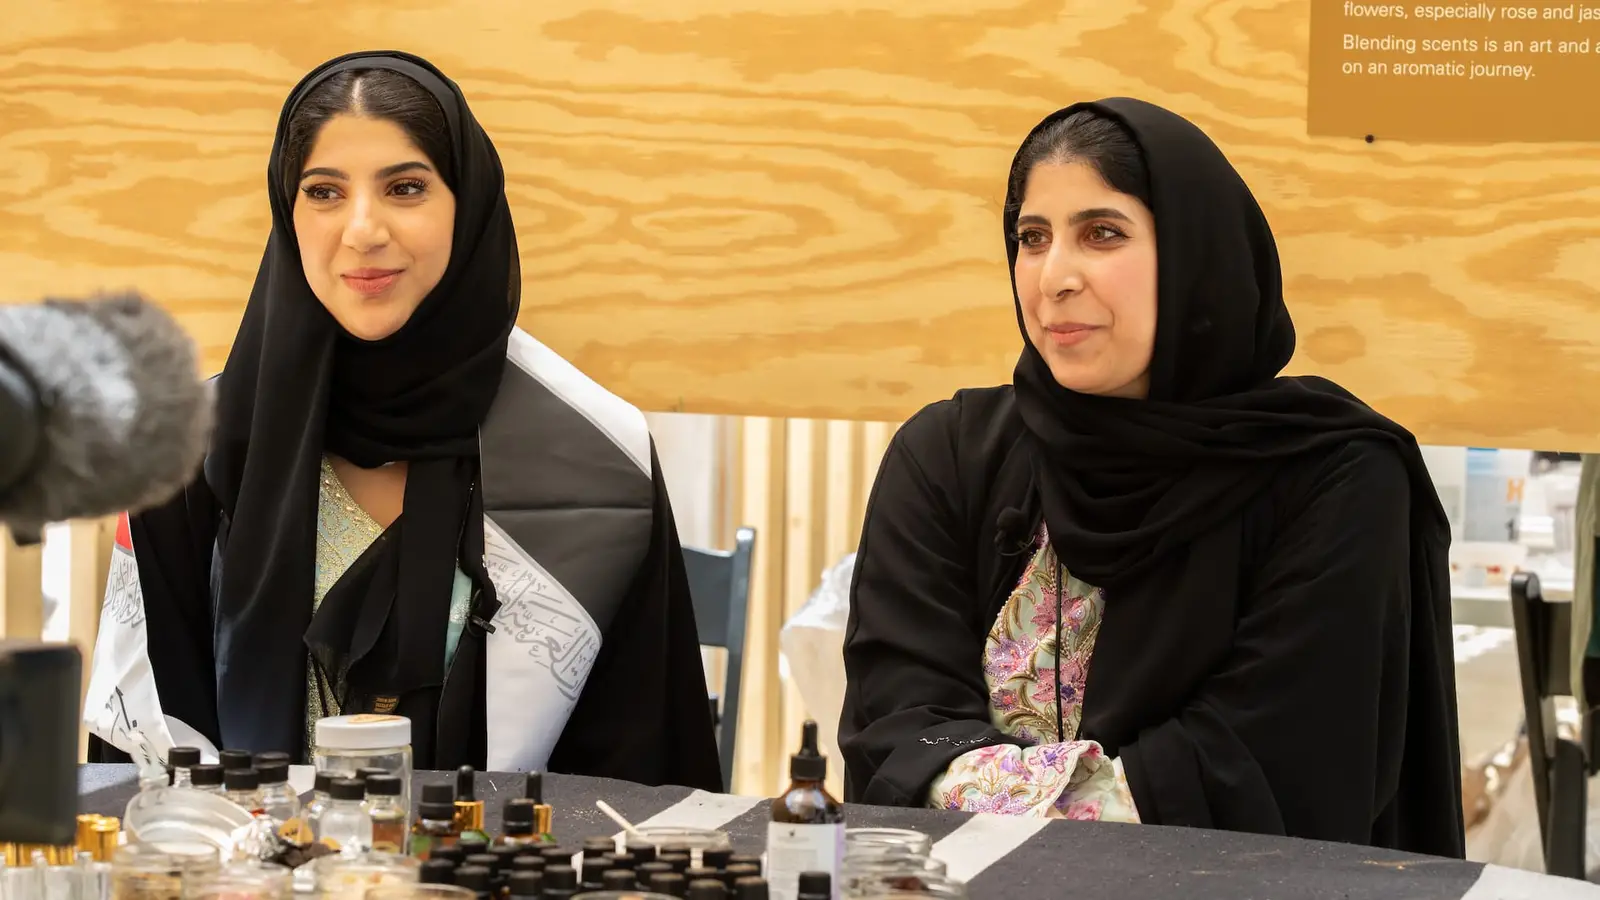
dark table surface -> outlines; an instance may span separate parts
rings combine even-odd
[[[952,875],[965,878],[972,898],[1077,897],[1099,900],[1462,900],[1600,900],[1600,886],[1476,863],[1438,859],[1348,845],[1169,827],[1008,818],[924,809],[902,809],[848,805],[848,825],[911,828],[927,833],[935,842],[935,855],[948,862]],[[614,835],[619,829],[593,805],[603,799],[634,824],[713,826],[727,832],[737,853],[759,853],[763,849],[768,815],[766,799],[708,794],[679,787],[651,787],[588,777],[547,775],[544,798],[555,807],[554,831],[562,844],[580,850],[583,838]],[[120,816],[138,786],[132,765],[87,765],[80,772],[80,811]],[[487,827],[497,830],[503,797],[521,796],[525,779],[516,774],[484,773],[478,777],[479,797],[487,801]],[[454,773],[419,772],[417,783],[453,783]]]

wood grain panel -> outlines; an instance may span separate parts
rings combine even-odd
[[[351,49],[390,45],[428,55],[460,81],[501,149],[510,177],[526,279],[525,326],[612,388],[648,409],[895,421],[962,386],[1007,381],[1017,345],[997,221],[1004,169],[1019,139],[1042,114],[1080,98],[1133,93],[1188,114],[1219,141],[1257,191],[1277,230],[1301,340],[1294,370],[1334,376],[1431,442],[1600,449],[1600,313],[1590,287],[1600,280],[1600,147],[1544,145],[1418,146],[1306,137],[1304,115],[1309,3],[1338,0],[916,0],[600,0],[515,4],[477,0],[349,0],[338,5],[277,0],[37,0],[0,32],[0,167],[9,183],[0,205],[0,267],[11,299],[135,284],[169,304],[203,342],[208,369],[222,363],[265,238],[264,168],[275,115],[289,87],[314,63]]]

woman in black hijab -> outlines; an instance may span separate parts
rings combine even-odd
[[[1114,99],[1064,108],[1033,129],[1012,164],[1003,219],[1017,314],[1026,341],[1011,386],[963,391],[918,413],[894,438],[874,488],[858,556],[845,649],[848,683],[840,732],[850,800],[1204,827],[1343,841],[1460,857],[1463,845],[1445,518],[1413,436],[1328,380],[1279,377],[1295,346],[1273,236],[1251,193],[1217,147],[1188,121],[1140,100]]]
[[[165,506],[129,518],[109,591],[135,594],[147,622],[106,621],[95,666],[120,699],[139,692],[139,649],[160,712],[123,731],[91,701],[87,716],[96,733],[126,750],[184,735],[220,748],[310,754],[320,717],[364,713],[407,716],[418,767],[539,768],[720,789],[721,780],[687,584],[669,504],[642,416],[516,329],[522,280],[499,156],[456,85],[425,60],[399,52],[368,52],[332,59],[306,76],[284,105],[267,172],[273,229],[232,352],[218,382],[218,424],[201,478]],[[128,597],[110,597],[106,608],[129,608]]]

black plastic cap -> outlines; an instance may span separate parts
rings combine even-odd
[[[614,839],[607,837],[597,837],[585,838],[583,845],[583,853],[588,854],[602,855],[613,853],[616,846]]]
[[[226,769],[224,776],[224,786],[226,791],[254,791],[260,787],[260,774],[255,768]]]
[[[687,854],[675,853],[663,853],[658,858],[658,860],[671,866],[672,870],[676,873],[681,874],[689,868],[690,862],[690,856]]]
[[[200,764],[191,767],[191,778],[194,785],[207,787],[220,786],[224,785],[224,768],[219,764]]]
[[[510,871],[516,858],[522,855],[526,848],[514,845],[495,845],[490,848],[488,852],[496,857],[500,867],[497,871]]]
[[[739,879],[750,877],[761,877],[761,871],[759,866],[744,864],[731,864],[721,871],[724,881],[730,888],[734,887]]]
[[[224,750],[219,753],[219,764],[223,766],[224,770],[251,768],[253,764],[253,757],[250,752],[239,750]]]
[[[802,734],[802,742],[800,750],[791,757],[790,776],[794,781],[821,782],[825,780],[827,772],[827,758],[820,754],[818,740],[818,726],[814,720],[806,720],[803,725]]]
[[[820,897],[832,897],[832,878],[828,872],[817,871],[801,872],[798,878],[799,895],[803,897],[815,896]]]
[[[473,853],[466,856],[463,863],[464,866],[474,866],[488,869],[492,873],[497,872],[500,865],[500,858],[488,853]]]
[[[481,866],[464,865],[455,869],[455,885],[478,892],[486,892],[490,890],[492,881],[492,874],[489,869]]]
[[[602,883],[603,889],[609,891],[635,891],[637,882],[635,874],[631,870],[613,868],[606,871],[603,876]]]
[[[515,857],[512,861],[510,867],[513,872],[538,872],[542,874],[548,864],[543,857],[524,853]]]
[[[760,877],[741,877],[735,883],[733,894],[736,900],[769,900],[769,888],[766,880]]]
[[[650,879],[650,891],[676,897],[683,897],[686,889],[686,879],[680,874],[676,872],[654,873]]]
[[[314,777],[314,783],[313,788],[314,792],[325,793],[329,793],[331,789],[331,784],[334,779],[334,774],[327,772],[317,772]]]
[[[563,848],[558,846],[542,848],[538,853],[551,865],[559,865],[568,863],[573,855],[572,851]]]
[[[715,879],[720,880],[718,870],[704,866],[687,868],[683,873],[687,880],[692,883],[699,880]]]
[[[638,864],[637,858],[631,852],[611,853],[612,863],[615,868],[632,870],[636,868]]]
[[[576,870],[569,865],[549,865],[544,872],[544,880],[546,888],[550,888],[558,890],[572,890],[578,888],[578,876]]]
[[[201,764],[202,759],[200,749],[192,747],[172,747],[168,752],[168,765],[175,768],[186,768]]]
[[[455,796],[453,788],[447,784],[427,784],[422,787],[421,796],[421,802],[428,803],[444,804],[453,806]]]
[[[686,895],[689,900],[725,900],[728,895],[727,889],[723,882],[717,879],[697,879],[689,882]]]
[[[430,860],[444,860],[454,866],[462,864],[465,858],[465,853],[457,845],[431,847],[428,855]]]
[[[365,767],[358,769],[355,776],[357,780],[365,781],[373,777],[392,774],[389,770],[378,767]]]
[[[253,757],[254,768],[260,769],[267,765],[275,763],[281,763],[287,766],[291,762],[289,754],[277,751],[268,751],[255,754]]]
[[[513,826],[523,826],[525,830],[531,830],[535,823],[534,803],[524,799],[512,799],[505,804],[502,817],[504,825],[509,829]]]
[[[334,780],[330,787],[330,795],[332,799],[340,801],[359,801],[365,798],[365,786],[361,780],[350,778],[340,778]]]
[[[542,872],[530,871],[514,871],[509,880],[509,895],[514,898],[525,898],[525,900],[536,900],[542,896],[544,880]]]
[[[640,864],[655,862],[658,856],[657,849],[653,844],[628,845],[627,850]]]
[[[671,873],[673,870],[669,864],[656,861],[637,864],[635,871],[642,886],[647,886],[651,877],[656,874]]]
[[[745,854],[736,854],[729,859],[729,865],[752,865],[760,869],[762,864],[760,856]]]
[[[454,873],[457,867],[452,861],[430,857],[427,861],[423,862],[419,870],[419,882],[426,884],[454,884]]]
[[[585,888],[598,888],[602,883],[604,873],[611,868],[610,856],[593,856],[585,855],[582,865],[582,883]]]
[[[399,797],[402,792],[402,779],[398,776],[390,774],[369,776],[365,781],[365,789],[367,794],[373,796],[386,796]]]
[[[258,762],[256,769],[259,774],[260,785],[275,785],[288,783],[289,766],[287,762],[276,761]]]
[[[733,854],[731,849],[707,849],[702,852],[703,865],[707,868],[714,869],[724,869],[729,865]]]
[[[477,839],[463,840],[458,841],[457,845],[462,848],[467,857],[477,854],[484,854],[489,852],[489,844],[485,841]]]
[[[458,769],[456,781],[456,801],[475,801],[475,769],[469,765],[464,765]]]
[[[541,772],[529,772],[526,777],[525,798],[531,800],[537,804],[543,804],[543,776]]]

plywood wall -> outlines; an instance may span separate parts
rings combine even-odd
[[[312,65],[347,50],[391,46],[427,55],[460,81],[501,149],[510,177],[526,279],[524,325],[608,385],[645,407],[767,416],[896,420],[961,386],[1007,380],[1017,347],[997,222],[1004,169],[1017,141],[1041,115],[1077,99],[1136,94],[1186,113],[1216,137],[1257,191],[1277,230],[1301,340],[1295,368],[1337,378],[1432,442],[1600,449],[1600,148],[1586,145],[1409,146],[1305,137],[1308,3],[1333,0],[579,0],[515,3],[504,0],[9,0],[0,42],[0,294],[13,299],[135,285],[170,305],[204,343],[208,368],[222,363],[266,234],[264,174],[275,114],[291,85]]]

